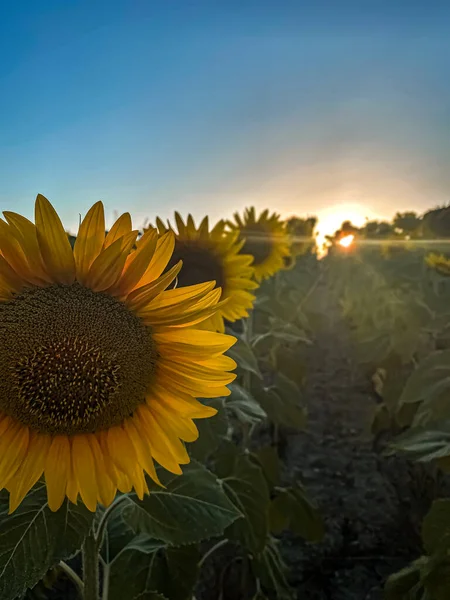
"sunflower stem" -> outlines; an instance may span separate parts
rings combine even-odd
[[[96,535],[97,550],[98,552],[101,550],[106,529],[108,521],[111,515],[117,508],[121,504],[129,498],[125,494],[116,498],[105,511],[101,519]]]
[[[110,572],[110,568],[109,564],[104,566],[103,575],[103,585],[102,600],[108,600],[109,592]]]
[[[249,317],[243,322],[245,323],[244,328],[244,339],[246,343],[250,348],[252,347],[253,327],[253,312],[250,312]],[[251,389],[251,371],[245,371],[243,378],[243,386],[249,393]]]
[[[97,541],[93,531],[91,531],[85,539],[82,550],[83,566],[84,594],[84,600],[99,600],[99,559],[98,554]]]
[[[83,582],[76,572],[66,563],[64,561],[60,561],[59,565],[60,567],[71,581],[73,582],[76,587],[80,597],[83,598],[84,596],[84,586]]]
[[[224,538],[214,545],[203,555],[198,564],[198,567],[201,568],[207,559],[215,552],[223,546],[227,544],[230,541],[226,538]]]

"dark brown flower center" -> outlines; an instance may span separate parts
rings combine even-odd
[[[54,285],[44,288],[36,287],[28,288],[8,302],[0,304],[0,410],[32,429],[42,433],[71,434],[93,432],[119,424],[144,402],[154,373],[157,353],[149,328],[122,303],[106,293],[97,293],[78,284],[68,285]]]
[[[270,231],[268,231],[263,225],[256,223],[251,225],[247,225],[242,229],[240,231],[240,239],[245,239],[245,243],[241,251],[242,254],[251,254],[254,258],[253,266],[257,266],[261,264],[269,258],[273,250],[273,245],[274,241]]]
[[[216,281],[216,287],[224,287],[225,281],[225,277],[223,267],[219,257],[207,246],[203,246],[197,241],[183,241],[177,240],[175,246],[174,252],[167,268],[169,269],[181,260],[183,261],[183,266],[178,276],[178,287],[192,285],[212,281]]]

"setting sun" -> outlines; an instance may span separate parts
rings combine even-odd
[[[354,235],[353,234],[349,234],[339,240],[339,244],[343,247],[346,248],[350,247],[353,243],[354,239]]]
[[[320,250],[325,243],[326,246],[326,236],[334,234],[341,226],[344,221],[349,221],[357,227],[363,226],[367,219],[372,220],[380,217],[364,205],[354,202],[344,202],[327,207],[318,213],[317,244]]]

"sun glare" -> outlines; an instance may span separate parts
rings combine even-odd
[[[370,220],[380,218],[367,207],[355,202],[343,202],[328,206],[325,210],[318,211],[318,216],[319,220],[317,229],[318,233],[316,241],[320,252],[325,253],[327,244],[326,236],[334,234],[340,227],[344,221],[349,221],[357,227],[363,226],[367,218]]]
[[[353,243],[354,241],[354,235],[352,234],[348,234],[350,235],[345,236],[339,240],[339,244],[343,247],[345,248],[349,248]]]

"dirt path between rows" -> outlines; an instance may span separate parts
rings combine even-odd
[[[287,478],[299,476],[319,504],[326,523],[326,536],[320,544],[307,544],[287,533],[283,539],[282,552],[290,568],[290,582],[298,592],[297,597],[309,600],[378,600],[383,598],[383,585],[387,576],[401,568],[420,553],[420,541],[416,533],[421,516],[427,508],[427,501],[417,497],[410,466],[406,461],[381,457],[373,448],[368,425],[376,403],[369,380],[354,360],[355,349],[350,340],[348,328],[340,316],[336,300],[330,296],[325,281],[316,292],[325,303],[328,318],[324,320],[306,357],[308,372],[305,393],[309,414],[307,430],[303,433],[288,433],[285,462]]]

